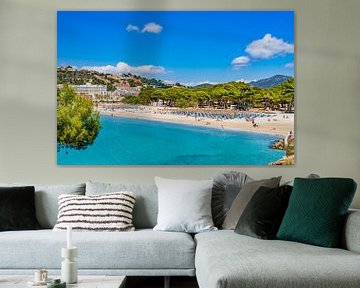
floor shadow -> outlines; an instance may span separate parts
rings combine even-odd
[[[129,276],[127,277],[126,286],[128,288],[133,288],[137,287],[146,288],[163,288],[164,286],[164,277],[141,277]],[[173,277],[172,276],[170,282],[171,288],[197,288],[199,287],[196,280],[196,277],[177,277]]]

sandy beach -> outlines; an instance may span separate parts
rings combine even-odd
[[[240,119],[214,119],[207,117],[183,115],[178,115],[178,111],[187,111],[184,109],[146,106],[132,107],[127,107],[115,108],[109,105],[103,106],[99,105],[98,110],[101,114],[116,116],[169,122],[182,124],[202,126],[228,130],[245,131],[263,133],[285,137],[290,131],[294,131],[294,114],[287,114],[279,112],[273,113],[255,113],[251,111],[243,112],[252,117],[244,117]],[[214,112],[220,114],[227,113],[229,116],[232,112],[219,110]],[[210,112],[209,110],[201,109],[202,112]],[[261,118],[260,114],[264,114]]]

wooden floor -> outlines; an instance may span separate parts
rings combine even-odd
[[[137,287],[146,288],[163,288],[164,286],[164,277],[134,277],[128,276],[126,282],[126,288],[133,288]],[[173,288],[198,288],[197,282],[195,277],[171,277],[170,280],[170,287]]]

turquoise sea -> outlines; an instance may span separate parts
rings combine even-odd
[[[266,165],[283,157],[285,152],[268,148],[269,144],[279,138],[271,135],[247,132],[223,131],[225,130],[162,122],[101,115],[101,122],[102,128],[94,144],[84,150],[60,149],[57,155],[57,165]]]

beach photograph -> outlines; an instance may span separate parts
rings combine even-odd
[[[252,166],[295,165],[295,124],[294,37],[294,11],[57,11],[57,165],[245,165]]]

